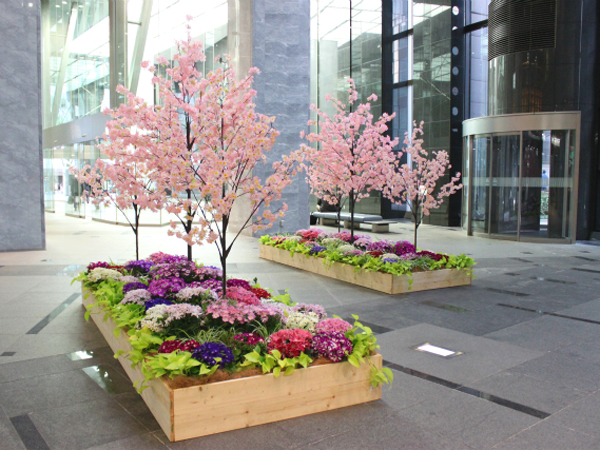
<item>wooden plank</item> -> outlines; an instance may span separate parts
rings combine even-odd
[[[357,369],[347,363],[326,365],[297,370],[290,376],[281,376],[277,379],[271,374],[183,389],[175,390],[175,440],[185,439],[195,436],[201,436],[268,423],[381,399],[381,387],[371,388],[369,384],[370,366],[366,364]],[[371,360],[381,368],[382,355],[374,355]]]
[[[164,432],[168,436],[172,436],[173,432],[172,427],[172,409],[173,402],[171,389],[161,380],[151,380],[148,384],[149,387],[143,391],[141,395],[146,404],[151,411]],[[105,339],[115,354],[119,350],[123,350],[128,351],[132,349],[127,336],[125,332],[121,329],[118,337],[115,337],[113,330],[117,328],[116,324],[110,316],[104,321],[104,313],[99,312],[99,308],[94,308],[93,312],[90,316]],[[139,368],[132,368],[129,360],[121,355],[118,360],[133,383],[144,378]],[[82,304],[87,308],[87,306],[95,303],[95,299],[92,293],[84,291],[82,296],[83,298]]]
[[[377,400],[381,398],[381,386],[373,389],[370,385],[370,364],[362,364],[358,369],[345,362],[310,367],[306,369],[298,369],[290,376],[281,376],[277,379],[271,374],[232,380],[192,387],[172,390],[161,380],[151,380],[148,387],[141,395],[163,430],[172,442],[272,422]],[[105,322],[102,313],[90,315],[113,351],[132,349],[125,334],[121,329],[118,338],[112,334],[117,325],[110,316]],[[140,369],[132,367],[127,359],[120,356],[119,360],[130,378],[134,381],[142,377]],[[375,367],[382,368],[382,356],[377,354],[370,358]],[[90,294],[82,301],[85,306],[95,303],[94,295]]]
[[[301,253],[291,256],[288,251],[265,245],[259,244],[259,256],[262,258],[321,275],[390,294],[395,294],[467,285],[471,285],[471,275],[466,270],[452,269],[443,269],[431,271],[416,272],[412,273],[412,288],[409,282],[411,278],[407,275],[395,276],[387,273],[379,272],[355,271],[355,266],[334,262],[329,267],[324,264],[324,259],[316,257],[307,257]]]

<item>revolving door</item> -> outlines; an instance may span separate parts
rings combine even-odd
[[[463,227],[469,235],[476,235],[494,238],[529,241],[575,242],[575,233],[578,157],[579,113],[545,113],[487,117],[465,121],[463,135],[464,139],[463,198]]]

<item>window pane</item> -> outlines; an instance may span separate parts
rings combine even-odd
[[[393,33],[396,34],[408,30],[409,26],[409,17],[408,0],[393,0],[393,14],[392,21]]]
[[[393,41],[393,82],[396,83],[409,80],[409,38],[407,37],[399,40]]]
[[[472,0],[466,2],[469,9],[466,16],[467,24],[474,23],[484,20],[488,19],[488,6],[491,0]]]
[[[487,58],[488,52],[488,29],[484,28],[471,32],[469,35],[470,61],[469,92],[469,118],[483,117],[487,115],[488,66]]]

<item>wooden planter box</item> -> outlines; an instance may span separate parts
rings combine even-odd
[[[225,381],[186,388],[172,389],[161,379],[151,380],[141,396],[171,442],[264,424],[377,400],[381,398],[381,386],[373,389],[370,385],[370,366],[366,363],[357,368],[346,362],[298,369],[291,375],[277,378],[269,374]],[[113,351],[131,349],[126,333],[121,329],[118,338],[112,334],[117,325],[110,316],[105,322],[103,313],[97,314],[92,313],[91,317]],[[131,361],[119,356],[120,363],[133,382],[144,378],[140,369],[131,367]],[[371,360],[378,368],[382,368],[382,355],[372,355]],[[95,303],[94,295],[90,294],[82,300],[84,307]]]
[[[468,271],[460,269],[443,269],[431,271],[416,272],[412,273],[412,286],[408,284],[411,277],[407,275],[398,276],[381,272],[355,271],[355,267],[348,264],[333,262],[330,267],[324,263],[324,259],[312,256],[308,257],[302,254],[295,254],[291,256],[289,251],[262,244],[259,244],[259,254],[261,258],[290,266],[296,268],[389,294],[395,294],[460,286],[471,284],[471,275]]]

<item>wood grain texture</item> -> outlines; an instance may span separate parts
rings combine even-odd
[[[172,442],[278,421],[377,400],[381,398],[381,386],[373,389],[370,385],[371,365],[364,363],[358,369],[346,362],[309,367],[305,369],[297,369],[292,375],[275,378],[273,374],[268,374],[173,390],[161,380],[152,380],[141,395],[163,430]],[[102,313],[95,313],[91,317],[113,351],[131,349],[126,333],[121,330],[118,338],[112,334],[117,325],[110,316],[105,321]],[[118,358],[132,382],[144,377],[139,368],[132,368],[128,359]],[[92,294],[84,292],[84,307],[96,303]],[[376,354],[369,359],[378,368],[382,368],[382,355]]]
[[[295,254],[291,257],[290,252],[270,246],[259,244],[259,256],[264,259],[276,262],[296,268],[389,294],[395,294],[460,286],[471,284],[471,276],[468,271],[459,269],[445,269],[412,273],[412,288],[409,283],[410,279],[408,275],[397,276],[381,272],[368,272],[363,270],[355,271],[355,266],[334,262],[330,265],[324,264],[324,259],[316,257],[307,257],[302,254]]]

